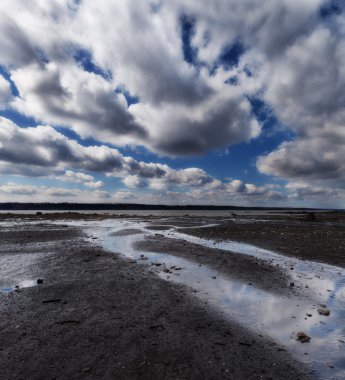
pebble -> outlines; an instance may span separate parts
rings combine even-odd
[[[325,316],[329,316],[330,314],[330,310],[326,308],[325,308],[321,307],[323,308],[318,308],[318,313],[321,315]]]
[[[310,342],[311,338],[312,337],[309,337],[306,333],[302,332],[298,332],[297,335],[297,340],[302,343],[306,343]]]

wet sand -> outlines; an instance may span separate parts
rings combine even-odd
[[[123,379],[295,379],[317,378],[308,368],[268,336],[252,332],[236,321],[226,318],[196,297],[192,288],[166,281],[156,274],[160,267],[128,258],[104,250],[94,236],[87,237],[83,227],[73,227],[65,216],[66,225],[53,223],[42,216],[30,217],[28,221],[39,221],[38,225],[19,222],[13,227],[3,225],[0,230],[1,246],[0,264],[1,272],[1,288],[6,289],[29,280],[43,279],[43,284],[1,292],[1,312],[0,369],[1,379],[76,379],[80,378]],[[162,220],[146,218],[156,228],[138,246],[143,252],[155,250],[186,259],[268,292],[289,297],[299,290],[289,286],[291,279],[288,269],[267,264],[258,258],[230,255],[218,250],[160,236],[159,225],[173,223],[186,226],[205,221],[186,217],[181,220]],[[208,236],[213,233],[218,238],[229,238],[224,231],[230,227],[226,224],[220,227],[185,229],[189,234]],[[112,233],[111,239],[125,238],[126,234],[133,236],[140,231],[130,226],[124,226],[123,230]],[[91,216],[85,219],[99,221],[102,216]],[[208,222],[229,223],[221,218]],[[75,217],[81,224],[83,218]],[[266,242],[260,240],[264,248]]]

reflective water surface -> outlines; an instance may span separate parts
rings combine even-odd
[[[258,289],[251,285],[230,278],[206,266],[202,266],[192,261],[180,258],[170,254],[141,251],[135,248],[135,243],[157,232],[147,229],[148,224],[143,222],[112,220],[92,222],[92,228],[88,228],[88,222],[82,223],[87,230],[93,243],[100,245],[105,249],[135,260],[140,264],[150,265],[162,279],[187,286],[194,290],[193,294],[227,319],[236,321],[258,334],[267,336],[295,355],[297,359],[308,364],[315,372],[315,376],[325,379],[345,379],[345,281],[343,268],[285,257],[276,253],[245,244],[233,242],[215,242],[180,233],[175,229],[159,231],[162,238],[166,237],[185,240],[200,245],[257,257],[272,263],[286,267],[296,284],[304,287],[308,286],[301,296],[285,297]],[[311,337],[310,343],[299,343],[296,338],[297,332],[304,332]],[[141,234],[129,235],[118,233],[125,229],[142,230]],[[321,304],[330,310],[330,316],[323,316],[318,313]],[[91,238],[98,237],[97,241]]]
[[[21,281],[15,285],[11,286],[4,287],[0,289],[0,292],[7,293],[20,289],[24,288],[33,287],[38,285],[37,280],[38,279],[32,279],[30,280],[25,280]]]
[[[22,255],[20,254],[15,255],[9,254],[4,254],[0,255],[0,266],[1,270],[0,283],[0,293],[8,293],[21,288],[25,288],[32,287],[37,285],[37,279],[32,272],[32,270],[42,257],[47,255],[47,253],[38,252],[40,253],[26,253]]]

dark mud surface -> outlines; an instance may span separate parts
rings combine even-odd
[[[326,263],[338,266],[345,267],[345,220],[342,214],[332,214],[327,217],[327,213],[323,214],[316,214],[316,221],[308,220],[307,215],[274,215],[257,218],[250,217],[246,218],[236,216],[229,220],[219,220],[220,225],[207,228],[182,229],[181,232],[204,238],[216,240],[233,240],[251,244],[289,256]]]
[[[83,240],[76,228],[41,224],[0,229],[1,243],[6,250],[0,250],[0,263],[11,255],[26,257],[28,248],[41,254],[38,261],[31,263],[26,261],[20,274],[30,279],[43,278],[43,284],[7,293],[0,293],[1,316],[0,325],[0,379],[215,379],[307,379],[303,365],[295,362],[287,352],[269,340],[253,334],[236,324],[224,321],[191,296],[189,289],[163,281],[150,272],[150,268],[137,265],[116,255],[101,250]],[[7,278],[15,278],[15,273],[6,274]]]

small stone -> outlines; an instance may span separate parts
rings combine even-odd
[[[306,333],[302,332],[298,332],[297,335],[297,340],[302,343],[306,343],[310,342],[311,338],[312,337],[309,337]]]
[[[305,315],[308,317],[312,317],[312,314],[308,313]]]
[[[330,314],[330,310],[326,308],[318,308],[318,313],[321,315],[325,316],[329,316]]]
[[[295,283],[294,285],[294,282],[290,282],[290,287],[294,287]]]
[[[37,279],[37,284],[43,284],[44,282],[44,280],[42,279]]]

